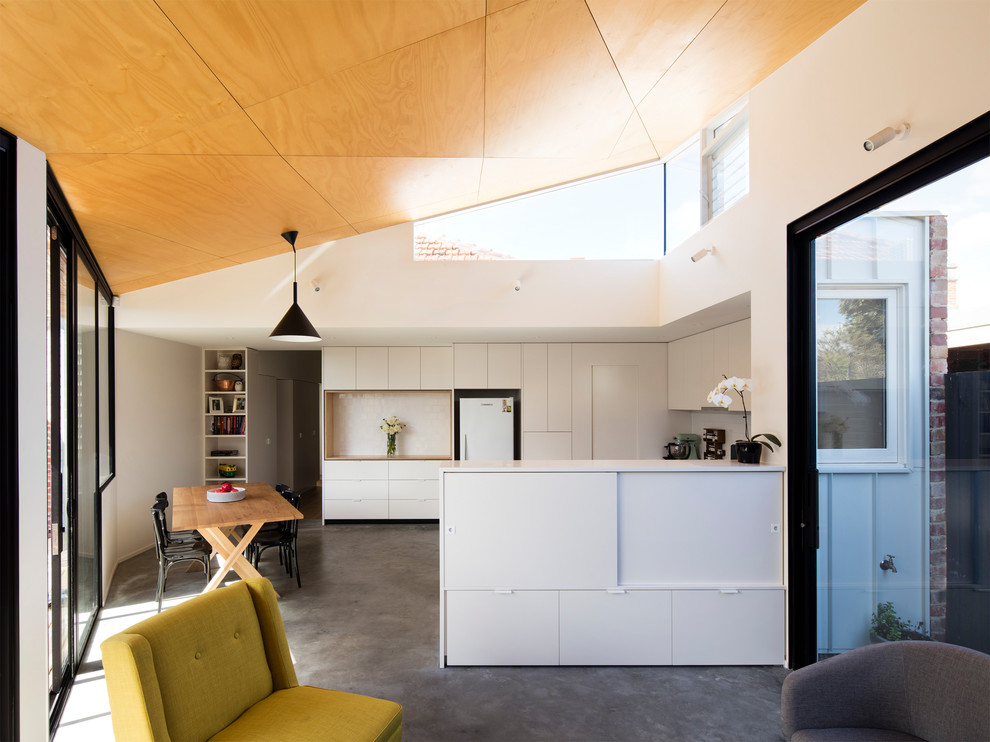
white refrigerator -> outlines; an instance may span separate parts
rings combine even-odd
[[[514,398],[484,398],[464,397],[459,400],[458,414],[459,428],[459,447],[461,460],[512,460],[514,456]]]

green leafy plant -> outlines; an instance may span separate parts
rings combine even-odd
[[[930,639],[925,630],[924,623],[919,621],[915,626],[899,617],[891,601],[877,604],[877,611],[871,615],[871,634],[888,641],[911,640],[926,640]]]

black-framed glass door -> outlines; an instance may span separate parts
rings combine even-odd
[[[986,114],[788,227],[789,479],[790,659],[795,668],[872,641],[890,640],[877,627],[891,611],[901,638],[928,637],[990,651],[990,303],[981,299],[990,280],[984,225],[990,224],[990,115]]]

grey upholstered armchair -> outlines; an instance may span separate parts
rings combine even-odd
[[[789,742],[874,742],[920,740],[928,742],[990,742],[990,655],[950,644],[924,641],[903,641],[872,645],[856,649],[794,672],[785,679],[782,690],[782,731]]]

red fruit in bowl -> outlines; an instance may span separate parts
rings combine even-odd
[[[232,486],[228,481],[216,490],[219,492],[226,493],[232,492],[234,488]]]

